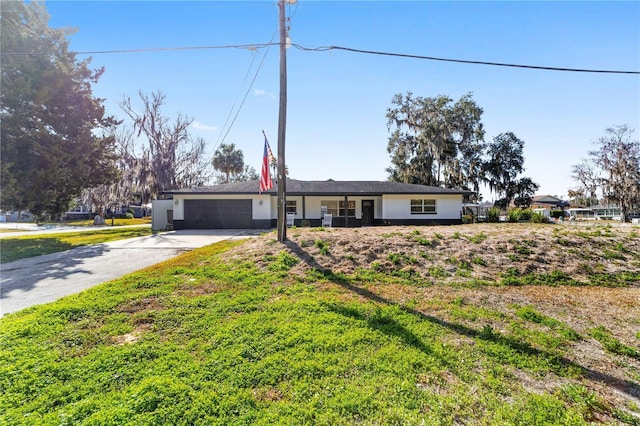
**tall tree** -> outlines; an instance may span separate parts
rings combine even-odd
[[[588,206],[597,205],[598,203],[597,191],[600,178],[593,164],[587,160],[583,160],[578,164],[572,166],[572,170],[571,177],[578,182],[578,187],[571,192],[570,196],[574,195],[576,199],[583,201]]]
[[[392,166],[387,169],[391,180],[419,184],[471,189],[478,193],[482,175],[482,153],[484,149],[484,130],[480,121],[483,110],[477,105],[470,94],[465,95],[455,102],[447,96],[440,96],[433,98],[414,97],[410,91],[406,96],[397,93],[392,100],[394,107],[387,109],[388,129],[395,128],[389,139],[387,150],[391,157]]]
[[[159,192],[172,189],[201,185],[208,181],[211,176],[208,162],[204,156],[205,142],[203,138],[193,138],[189,132],[189,126],[193,123],[193,118],[178,114],[173,121],[162,113],[162,107],[165,101],[165,95],[160,92],[154,92],[151,96],[138,92],[142,103],[142,111],[137,111],[133,105],[130,97],[125,97],[120,106],[131,120],[139,138],[143,134],[147,141],[142,148],[142,152],[135,155],[139,162],[140,181],[149,181],[148,196],[141,201],[146,202],[157,198]]]
[[[114,183],[96,186],[85,190],[82,197],[84,204],[94,206],[100,211],[133,203],[140,204],[146,203],[150,198],[153,185],[148,157],[144,156],[137,156],[135,148],[134,129],[127,125],[121,125],[111,131],[116,143],[118,178]]]
[[[517,178],[524,170],[524,142],[512,132],[507,132],[498,135],[488,144],[486,158],[483,164],[485,178],[490,190],[499,197],[495,204],[504,209],[517,198],[518,204],[525,206],[531,203],[531,197],[540,186],[527,177]]]
[[[241,182],[253,180],[258,180],[259,176],[255,168],[247,165],[245,165],[242,171],[238,173],[233,174],[230,179],[230,182]]]
[[[77,62],[75,54],[69,52],[67,36],[75,31],[68,29],[53,29],[48,27],[49,16],[43,4],[38,2],[7,1],[0,3],[1,52],[2,56],[0,97],[1,137],[1,168],[2,190],[0,198],[4,210],[28,210],[39,216],[60,214],[66,211],[70,203],[85,188],[113,181],[116,176],[113,150],[114,138],[99,135],[116,124],[116,120],[104,113],[103,100],[93,97],[92,87],[105,70],[89,70],[90,59]]]
[[[217,180],[221,183],[227,183],[231,182],[231,177],[242,173],[245,167],[244,162],[244,156],[242,150],[236,148],[235,144],[226,144],[222,143],[215,153],[212,162],[214,169],[221,173],[222,176]]]
[[[605,200],[618,204],[621,210],[621,220],[626,222],[630,221],[629,214],[631,208],[640,208],[640,143],[632,138],[633,130],[627,125],[620,125],[606,129],[605,134],[597,141],[598,149],[590,152],[593,161],[596,166],[600,167],[603,173],[599,180],[602,188]]]
[[[533,201],[533,196],[539,188],[539,185],[527,177],[522,177],[516,181],[515,185],[514,204],[518,207],[525,208],[529,208]]]

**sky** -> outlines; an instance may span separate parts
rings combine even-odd
[[[292,47],[286,50],[287,74],[286,159],[290,178],[304,180],[387,180],[390,162],[386,113],[395,94],[411,92],[420,97],[448,96],[455,100],[470,92],[481,109],[486,141],[509,130],[525,142],[525,174],[541,186],[538,193],[567,197],[567,190],[577,185],[571,178],[571,166],[580,162],[608,127],[626,123],[636,130],[633,137],[640,139],[640,75],[564,72],[455,63],[338,51],[308,51]],[[163,111],[171,119],[179,113],[193,118],[192,135],[206,139],[209,157],[221,143],[232,143],[243,151],[245,163],[260,171],[265,131],[274,154],[277,150],[280,76],[278,47],[147,50],[152,49],[249,45],[279,42],[277,1],[122,1],[47,1],[50,28],[73,27],[78,31],[69,37],[71,51],[96,53],[78,55],[78,59],[91,58],[91,68],[105,67],[105,73],[94,87],[94,95],[103,99],[108,114],[126,118],[119,106],[124,96],[132,97],[134,106],[139,104],[138,92],[161,92],[167,97]],[[571,68],[640,71],[640,1],[611,2],[427,1],[300,1],[286,7],[291,43],[308,48],[336,46],[375,51],[466,60]],[[485,188],[484,199],[490,202],[496,197]],[[98,53],[116,50],[141,50],[134,52]]]

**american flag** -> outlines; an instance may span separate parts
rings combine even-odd
[[[271,150],[267,139],[265,134],[265,141],[263,157],[260,180],[260,188],[259,192],[261,193],[270,189],[273,187],[273,183],[271,177],[269,166],[271,161],[274,157]]]

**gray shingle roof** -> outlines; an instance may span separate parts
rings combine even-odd
[[[287,179],[286,188],[287,195],[364,195],[369,196],[387,194],[467,194],[471,191],[422,185],[418,185],[387,181],[306,181]],[[259,190],[259,181],[253,181],[241,182],[163,191],[164,195],[191,194],[257,194]],[[277,185],[274,181],[274,187],[264,194],[277,195]]]

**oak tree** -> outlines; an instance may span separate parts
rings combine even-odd
[[[595,166],[599,167],[602,173],[598,180],[602,189],[604,198],[608,202],[617,204],[621,210],[621,221],[630,222],[629,212],[634,208],[640,210],[640,143],[632,137],[634,131],[627,125],[618,125],[605,130],[605,135],[596,141],[597,149],[589,153]]]
[[[524,171],[524,158],[523,151],[525,142],[520,139],[512,132],[507,132],[498,135],[488,144],[487,151],[487,157],[484,163],[484,172],[487,183],[491,191],[495,193],[498,198],[497,205],[505,209],[514,198],[517,192],[517,176]]]
[[[114,138],[106,135],[105,131],[117,124],[114,118],[106,115],[102,99],[93,97],[92,88],[103,73],[103,69],[93,70],[89,68],[90,59],[80,60],[70,51],[67,37],[75,31],[68,29],[53,29],[48,26],[49,16],[44,5],[38,2],[7,1],[0,3],[1,53],[1,144],[1,169],[2,189],[0,199],[4,210],[28,210],[39,217],[61,214],[67,210],[71,201],[86,188],[114,181],[116,174],[114,163]]]
[[[394,129],[389,139],[387,150],[391,157],[392,166],[387,169],[391,180],[409,183],[470,189],[478,193],[482,177],[482,154],[484,150],[484,130],[480,120],[483,111],[474,101],[470,93],[455,101],[446,95],[433,98],[414,97],[410,91],[407,95],[397,94],[392,100],[393,107],[387,110],[388,130]]]
[[[140,152],[131,152],[138,160],[139,182],[144,185],[142,202],[145,203],[157,198],[159,193],[166,190],[202,185],[210,179],[211,175],[209,163],[205,155],[205,140],[201,138],[194,138],[189,132],[189,126],[193,123],[193,119],[179,113],[172,119],[163,113],[162,108],[165,102],[165,95],[159,91],[149,96],[140,91],[139,96],[143,104],[139,110],[132,102],[131,97],[125,97],[121,104],[121,108],[131,120],[137,137],[143,137],[143,142],[140,147],[136,147]]]

